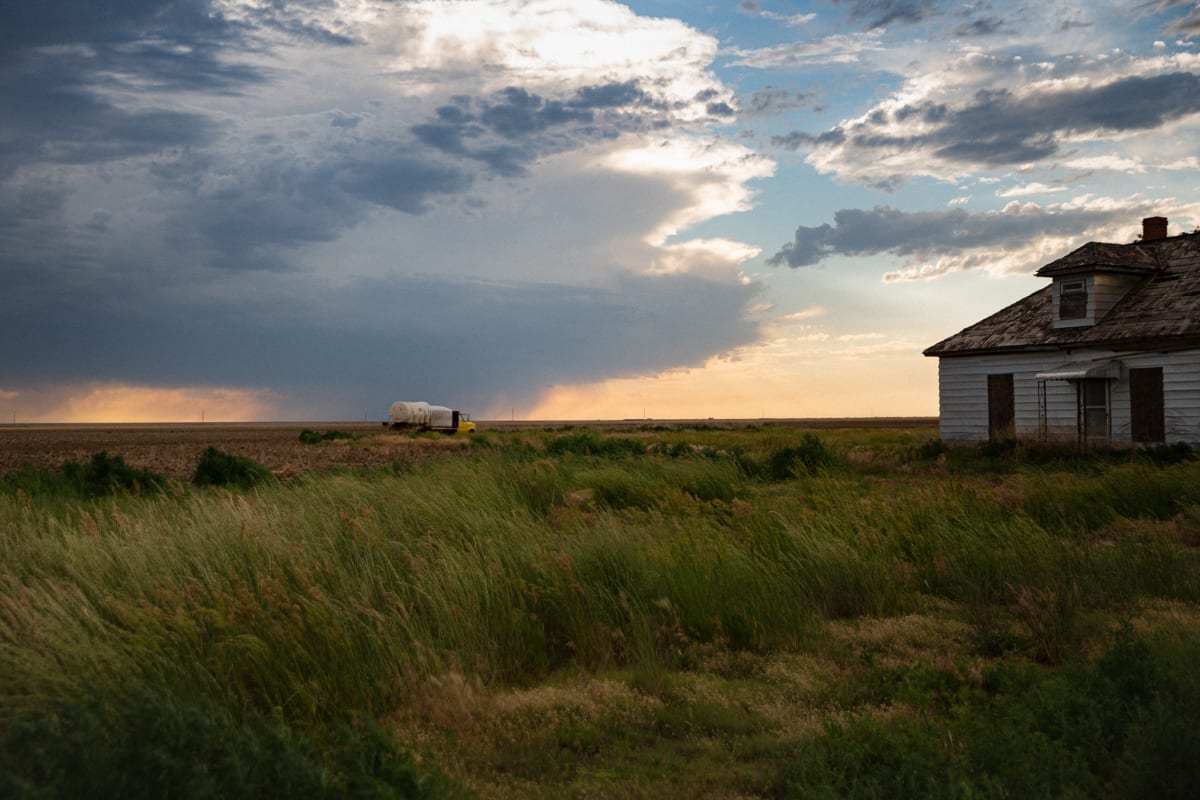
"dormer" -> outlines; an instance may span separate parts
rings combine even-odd
[[[1159,265],[1153,248],[1142,247],[1138,244],[1112,244],[1091,242],[1040,269],[1035,274],[1053,279],[1052,307],[1053,327],[1058,329],[1094,326],[1130,291],[1158,269]],[[1167,220],[1161,216],[1143,219],[1143,242],[1165,237]]]

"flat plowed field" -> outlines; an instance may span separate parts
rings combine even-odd
[[[378,422],[306,423],[267,423],[32,425],[0,425],[0,476],[28,464],[56,468],[67,460],[83,461],[100,451],[122,456],[130,465],[189,480],[203,451],[209,446],[254,460],[267,466],[277,477],[285,480],[307,472],[340,468],[376,468],[461,451],[468,443],[467,437],[415,437],[385,430]],[[807,428],[936,427],[936,418],[891,418],[887,419],[735,420],[635,420],[582,422],[524,421],[477,422],[481,431],[581,427],[614,430],[653,427],[701,426],[735,428],[766,424]],[[300,432],[307,429],[319,432],[338,431],[353,434],[354,438],[307,444],[300,441]]]
[[[339,423],[328,425],[308,423],[250,423],[238,424],[14,426],[0,427],[0,476],[28,464],[57,468],[66,460],[84,461],[100,450],[123,457],[130,465],[189,480],[203,451],[210,445],[229,453],[248,457],[268,467],[278,477],[285,480],[310,471],[323,471],[339,467],[358,468],[384,467],[399,460],[417,460],[438,453],[461,448],[465,442],[451,438],[415,438],[384,430],[379,423]],[[307,444],[300,441],[300,432],[306,428],[320,432],[335,430],[355,434],[355,438]]]

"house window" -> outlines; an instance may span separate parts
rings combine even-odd
[[[1082,319],[1086,317],[1087,307],[1087,291],[1085,282],[1081,280],[1060,283],[1059,308],[1059,319],[1066,320]]]
[[[1109,436],[1109,387],[1107,379],[1084,379],[1079,381],[1078,389],[1080,433],[1084,441],[1108,440]]]

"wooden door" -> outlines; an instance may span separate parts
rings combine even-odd
[[[989,440],[994,441],[1009,440],[1015,438],[1015,399],[1013,374],[988,374],[988,418]]]
[[[1133,441],[1141,443],[1165,443],[1165,415],[1163,385],[1163,372],[1161,367],[1154,368],[1130,368],[1129,373],[1131,412],[1131,429]]]

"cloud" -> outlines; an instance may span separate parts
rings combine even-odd
[[[1200,7],[1194,7],[1190,13],[1171,22],[1166,29],[1167,33],[1179,35],[1194,35],[1200,32]],[[1194,5],[1190,2],[1175,2],[1171,3],[1159,3],[1163,7],[1172,7]]]
[[[606,154],[600,162],[605,168],[636,175],[655,176],[671,181],[687,199],[652,228],[644,239],[656,246],[689,227],[704,220],[749,209],[754,195],[748,184],[751,180],[767,177],[774,173],[774,162],[741,146],[726,142],[694,140],[675,138],[638,146],[614,149]]]
[[[850,20],[864,23],[870,29],[886,27],[894,23],[907,24],[914,24],[922,22],[937,13],[935,5],[929,0],[833,0],[834,4],[840,6],[850,6]]]
[[[884,205],[868,209],[843,209],[834,213],[834,225],[799,226],[793,239],[770,257],[770,265],[794,267],[815,266],[834,256],[858,257],[888,254],[905,260],[902,268],[887,272],[885,280],[930,278],[965,269],[1028,273],[1090,238],[1108,241],[1131,241],[1139,231],[1137,225],[1143,217],[1172,211],[1140,197],[1117,201],[1100,198],[1085,198],[1045,207],[1013,201],[1001,211],[971,213],[960,207],[936,211],[908,212]],[[1178,209],[1185,218],[1196,212],[1192,207]]]
[[[818,16],[814,13],[798,14],[783,14],[763,9],[756,0],[743,0],[739,5],[739,9],[742,13],[782,22],[791,27],[799,27],[809,24]]]
[[[563,285],[450,280],[430,276],[356,281],[321,298],[295,299],[293,307],[280,307],[276,293],[235,303],[189,300],[131,309],[88,306],[81,298],[59,298],[25,308],[6,302],[0,328],[4,340],[43,343],[13,352],[6,359],[6,380],[17,386],[73,383],[80,374],[102,374],[123,386],[170,387],[183,384],[240,387],[268,387],[291,398],[278,401],[279,412],[309,419],[344,408],[367,408],[412,393],[476,405],[492,393],[530,401],[547,383],[585,381],[599,376],[644,374],[692,363],[756,339],[759,331],[746,312],[760,290],[755,286],[709,280],[689,274],[635,276],[626,274],[604,289]],[[336,386],[341,396],[335,406],[312,392],[321,386]]]
[[[182,391],[189,405],[201,387],[278,392],[271,414],[299,417],[345,413],[413,394],[471,405],[491,396],[534,398],[548,383],[650,373],[696,362],[754,340],[760,332],[750,310],[759,291],[737,268],[759,248],[718,236],[687,239],[689,226],[752,207],[751,181],[771,174],[774,163],[711,132],[735,113],[737,98],[711,71],[718,42],[676,20],[646,18],[607,0],[541,0],[536,5],[508,0],[450,3],[209,2],[182,0],[100,4],[69,1],[61,4],[10,4],[0,11],[0,90],[6,100],[0,164],[0,336],[29,344],[5,357],[5,390],[53,386],[100,404],[87,386],[118,387],[166,406],[165,392]]]
[[[1022,197],[1040,194],[1067,192],[1069,187],[1060,185],[1056,186],[1048,185],[1038,182],[1029,183],[1011,187],[997,192],[996,196],[1001,198]]]
[[[780,321],[785,322],[792,322],[805,321],[824,316],[827,312],[825,308],[818,306],[814,306],[783,316]]]
[[[734,49],[732,53],[736,56],[731,65],[767,70],[780,70],[791,69],[807,65],[832,64],[853,64],[862,61],[866,55],[882,51],[884,47],[879,31],[872,30],[863,33],[830,35],[818,41],[801,41],[751,50]]]
[[[780,113],[810,107],[816,100],[815,93],[803,92],[796,92],[770,86],[754,91],[739,101],[739,108],[742,115],[759,116],[772,116]]]
[[[1186,55],[1104,62],[1103,73],[1095,60],[1047,68],[1028,67],[1021,62],[973,54],[963,59],[954,72],[933,80],[924,75],[856,119],[846,121],[819,137],[801,133],[778,139],[779,146],[813,145],[808,162],[820,171],[890,190],[918,175],[950,181],[977,170],[1046,161],[1062,154],[1066,146],[1113,140],[1135,133],[1154,132],[1200,114],[1200,60]]]

